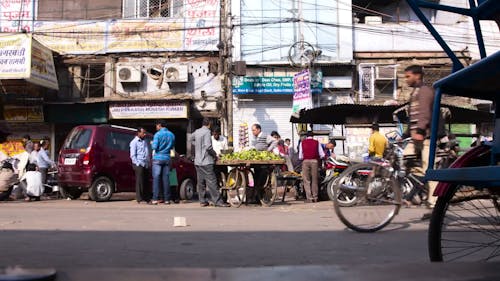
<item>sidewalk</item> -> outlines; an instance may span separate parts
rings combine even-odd
[[[289,266],[223,269],[195,268],[182,268],[160,269],[156,268],[134,269],[113,268],[93,269],[89,268],[73,269],[63,269],[58,271],[56,280],[86,281],[91,280],[123,281],[134,280],[140,281],[147,280],[158,280],[225,281],[268,281],[280,280],[293,281],[303,280],[312,281],[333,281],[337,280],[348,281],[389,281],[393,280],[402,281],[483,281],[500,280],[499,263],[416,263],[408,264],[362,265],[358,264],[338,266]]]

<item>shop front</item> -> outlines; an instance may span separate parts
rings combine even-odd
[[[240,149],[247,145],[252,137],[250,132],[252,124],[257,123],[261,125],[263,132],[269,134],[273,131],[277,131],[281,136],[282,139],[290,138],[292,140],[297,138],[297,133],[292,123],[290,123],[290,117],[292,113],[294,92],[294,76],[297,71],[284,72],[282,76],[256,76],[234,77],[233,82],[233,118],[234,146],[236,150]],[[315,95],[321,93],[321,83],[312,83],[311,92]]]
[[[0,158],[11,157],[16,155],[24,151],[24,148],[22,140],[23,136],[29,135],[33,141],[47,140],[51,140],[52,132],[52,126],[49,124],[44,122],[43,109],[42,105],[26,105],[14,104],[4,104],[2,109],[3,111],[3,127],[9,134],[7,138],[7,141],[0,144]]]
[[[46,122],[53,124],[54,130],[54,147],[57,154],[66,137],[73,127],[78,125],[101,124],[106,124],[108,121],[108,104],[105,102],[100,102],[98,103],[46,103],[44,107],[44,114]]]
[[[190,144],[188,140],[193,124],[190,118],[190,100],[182,100],[180,101],[131,101],[109,102],[109,123],[111,124],[135,128],[142,127],[152,134],[156,133],[155,121],[161,119],[167,121],[167,128],[174,133],[176,138],[175,147],[176,152],[180,154],[186,154],[190,152]]]
[[[0,38],[0,78],[2,82],[1,115],[2,130],[9,133],[7,141],[0,144],[0,157],[14,156],[24,151],[22,140],[23,135],[29,135],[35,142],[41,139],[50,140],[53,144],[54,134],[53,126],[45,120],[44,115],[43,101],[45,96],[54,95],[58,89],[58,82],[52,52],[32,38],[30,34],[7,34]],[[51,148],[51,154],[55,151]]]

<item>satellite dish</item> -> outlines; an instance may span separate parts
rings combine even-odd
[[[124,81],[130,79],[132,74],[131,73],[130,69],[128,68],[122,68],[120,69],[118,74],[120,79]]]

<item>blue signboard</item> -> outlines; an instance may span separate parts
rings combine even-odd
[[[290,94],[290,95],[294,94],[293,76],[276,76],[268,77],[258,76],[250,77],[244,76],[246,77],[234,77],[232,82],[233,94]],[[322,82],[317,82],[311,81],[311,90],[313,94],[321,93],[322,89]],[[317,76],[319,77],[318,81],[321,81],[322,76],[320,71]]]

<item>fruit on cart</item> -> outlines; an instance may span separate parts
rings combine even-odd
[[[221,161],[242,160],[281,160],[283,159],[279,156],[271,152],[266,151],[248,150],[246,151],[236,152],[228,154],[223,154],[220,159]]]

